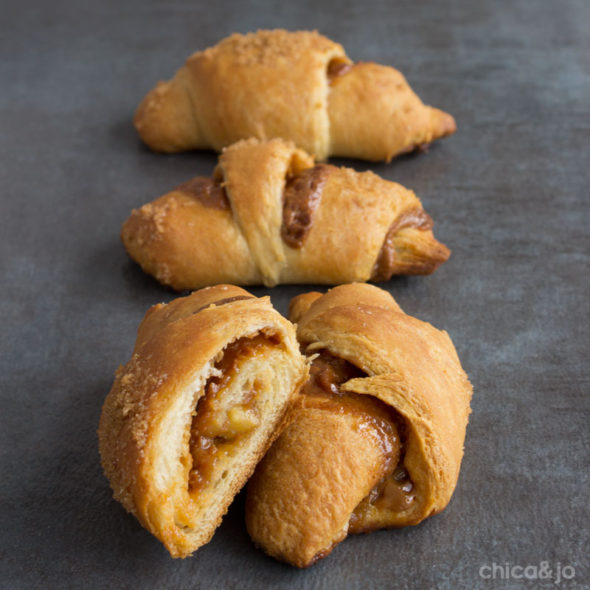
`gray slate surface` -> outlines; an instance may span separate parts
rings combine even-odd
[[[589,588],[589,416],[588,323],[590,115],[590,4],[586,0],[397,2],[371,1],[272,3],[259,0],[202,2],[108,1],[2,1],[0,13],[0,176],[2,189],[0,223],[0,472],[0,585],[5,588],[573,588]],[[385,284],[406,311],[449,331],[476,390],[459,485],[447,511],[417,527],[349,538],[328,559],[303,572],[275,562],[253,547],[243,527],[243,497],[237,499],[212,542],[191,559],[176,561],[114,501],[100,469],[95,432],[102,403],[117,365],[128,360],[138,324],[149,305],[174,297],[128,260],[118,239],[120,225],[131,210],[194,175],[211,172],[214,154],[154,155],[141,146],[130,123],[137,102],[158,79],[170,76],[192,50],[209,46],[231,32],[277,27],[316,28],[343,44],[352,58],[397,65],[424,100],[454,113],[460,131],[422,156],[402,158],[389,165],[346,162],[360,170],[370,168],[415,190],[436,221],[436,235],[453,249],[452,259],[430,278],[397,278]],[[485,564],[535,565],[542,561],[575,567],[574,581],[484,580],[478,573]],[[254,288],[254,294],[268,294],[284,314],[290,298],[308,287]]]

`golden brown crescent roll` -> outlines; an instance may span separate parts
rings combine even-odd
[[[234,34],[211,48],[193,54],[169,82],[161,82],[144,97],[135,115],[134,123],[143,141],[155,151],[172,152],[203,148],[221,149],[238,140],[253,137],[264,139],[279,137],[293,141],[322,161],[330,155],[389,161],[393,156],[420,148],[455,131],[456,125],[452,116],[438,109],[425,105],[412,90],[401,73],[393,68],[368,62],[352,63],[340,45],[315,32],[303,31],[264,30],[245,35]]]
[[[115,382],[103,406],[98,433],[102,465],[117,500],[163,543],[173,557],[185,557],[210,540],[233,498],[246,481],[277,433],[290,402],[308,374],[305,358],[300,354],[293,326],[273,309],[268,298],[256,298],[238,287],[220,285],[150,308],[140,326],[131,360],[117,371]]]
[[[413,525],[443,510],[449,502],[458,478],[472,390],[448,334],[404,313],[389,294],[371,285],[355,284],[337,287],[325,294],[309,293],[293,299],[289,317],[298,323],[297,335],[303,349],[313,360],[310,377],[290,415],[290,422],[257,468],[248,485],[246,520],[250,537],[270,555],[303,568],[329,553],[349,533],[368,532],[377,528]]]
[[[245,285],[291,283],[335,284],[356,281],[387,280],[394,274],[429,274],[448,258],[450,251],[432,236],[432,221],[413,192],[396,183],[384,180],[372,173],[314,163],[312,158],[289,142],[277,139],[263,142],[250,138],[224,149],[212,177],[197,177],[131,214],[122,227],[122,240],[130,256],[161,282],[179,290],[225,282]]]

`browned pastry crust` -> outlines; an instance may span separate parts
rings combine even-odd
[[[458,478],[472,390],[448,334],[405,314],[389,294],[371,285],[355,284],[337,287],[325,294],[309,293],[293,299],[289,318],[298,323],[297,336],[307,355],[317,354],[311,376],[290,416],[290,422],[259,465],[248,486],[246,520],[252,539],[272,556],[303,568],[324,556],[349,533],[416,524],[447,507]],[[328,368],[318,371],[318,361]],[[349,369],[337,369],[344,361]],[[364,399],[365,407],[359,412],[358,406]]]
[[[134,122],[143,141],[155,151],[171,152],[212,147],[218,151],[236,141],[252,137],[263,139],[280,137],[294,141],[296,145],[324,161],[330,154],[371,160],[390,160],[393,156],[410,151],[454,132],[456,128],[454,117],[435,108],[426,106],[412,90],[401,73],[393,68],[372,63],[352,63],[340,45],[315,32],[304,31],[262,30],[245,35],[234,34],[208,49],[193,54],[170,82],[160,82],[146,96],[137,109]]]
[[[314,166],[313,158],[290,143],[277,139],[264,142],[250,138],[224,149],[212,179],[194,179],[132,213],[122,227],[122,240],[130,256],[161,282],[179,290],[226,282],[244,285],[291,283],[335,284],[348,282],[389,279],[392,274],[429,274],[448,258],[450,251],[432,236],[432,221],[413,192],[396,183],[385,180],[370,172],[359,173],[351,169],[324,165]]]
[[[256,298],[238,287],[220,285],[150,308],[139,328],[136,343],[131,360],[117,371],[115,382],[103,406],[98,433],[102,464],[116,499],[164,544],[173,557],[185,557],[210,540],[234,496],[247,480],[259,460],[278,433],[289,405],[308,373],[305,361],[299,351],[293,326],[273,309],[268,298]]]

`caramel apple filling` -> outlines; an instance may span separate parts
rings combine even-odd
[[[414,487],[407,471],[403,466],[403,460],[396,468],[381,479],[371,491],[359,504],[355,509],[349,522],[349,533],[357,533],[368,532],[380,527],[375,523],[371,523],[371,513],[375,511],[387,513],[387,519],[384,526],[394,526],[398,523],[391,519],[391,515],[402,513],[412,506],[415,500]]]
[[[251,338],[243,337],[227,346],[220,361],[215,364],[215,376],[210,378],[205,387],[205,393],[198,402],[195,415],[191,424],[189,447],[192,463],[189,471],[188,482],[189,493],[194,493],[209,483],[220,461],[230,456],[236,448],[260,423],[260,414],[257,405],[261,384],[255,379],[250,389],[240,393],[239,400],[228,404],[226,399],[228,390],[246,362],[258,355],[264,354],[265,350],[270,346],[276,345],[276,341],[267,335],[260,334]]]
[[[351,379],[366,376],[362,371],[347,361],[330,355],[324,351],[314,360],[310,370],[310,377],[303,390],[309,401],[304,402],[306,406],[318,404],[334,406],[335,411],[365,413],[368,421],[378,431],[387,459],[382,477],[369,493],[354,510],[349,522],[349,533],[367,532],[380,526],[394,526],[395,522],[390,521],[392,514],[405,512],[415,501],[414,485],[403,463],[404,453],[403,443],[404,435],[404,423],[394,411],[384,403],[372,397],[341,391],[339,386]],[[372,522],[368,517],[376,511],[387,513],[387,522],[381,525]]]

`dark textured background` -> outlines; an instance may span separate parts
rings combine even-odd
[[[555,587],[552,581],[483,580],[478,569],[495,563],[526,566],[544,561],[576,567],[576,580],[558,586],[588,588],[589,504],[589,272],[590,4],[586,0],[401,2],[344,0],[325,3],[306,0],[294,3],[110,1],[2,1],[0,9],[0,180],[2,188],[0,222],[0,393],[0,586],[7,588],[487,588]],[[279,564],[252,547],[243,526],[243,497],[237,499],[212,542],[190,559],[177,562],[114,501],[100,467],[95,432],[102,403],[117,365],[128,360],[138,324],[149,305],[174,297],[128,260],[119,241],[120,225],[131,210],[196,174],[211,172],[216,157],[210,153],[158,156],[141,146],[130,123],[135,106],[158,79],[169,77],[191,51],[209,46],[231,32],[275,27],[314,28],[342,43],[351,57],[398,66],[425,101],[452,112],[458,121],[459,133],[433,147],[429,153],[371,167],[378,173],[414,189],[436,221],[436,235],[453,249],[452,259],[432,277],[397,278],[385,284],[406,311],[449,331],[475,389],[463,468],[455,495],[446,512],[416,527],[349,538],[330,557],[304,572]],[[283,314],[290,298],[308,287],[253,289],[256,294],[268,293]],[[360,170],[370,166],[357,161],[348,163]]]

